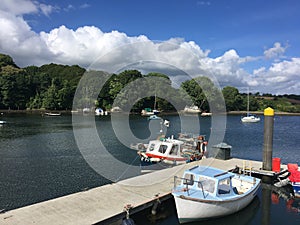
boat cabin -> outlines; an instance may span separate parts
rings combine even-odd
[[[162,138],[162,139],[150,141],[148,147],[146,151],[146,155],[150,157],[154,157],[152,156],[158,157],[162,159],[166,159],[170,157],[182,157],[181,154],[183,149],[183,145],[184,143],[185,142],[174,139],[168,138]]]
[[[189,190],[194,190],[202,194],[203,198],[210,197],[216,198],[220,198],[229,197],[238,194],[236,188],[233,188],[232,183],[232,179],[235,175],[235,174],[214,168],[201,166],[197,166],[189,170],[185,171],[184,175],[181,182],[181,186],[185,188],[189,193]]]

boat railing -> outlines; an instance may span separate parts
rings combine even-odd
[[[198,188],[200,183],[201,190],[204,198],[206,198],[208,195],[209,194],[205,195],[205,193],[204,188],[202,182],[203,181],[195,181],[194,179],[190,179],[176,176],[174,176],[174,186],[173,190],[176,190],[177,183],[177,179],[178,180],[182,181],[183,179],[183,183],[185,186],[184,191],[187,191],[188,196],[190,196],[189,188],[190,190],[189,186],[193,186],[195,184],[193,183],[198,183]]]

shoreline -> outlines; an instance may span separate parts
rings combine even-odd
[[[275,117],[276,115],[283,116],[300,116],[300,112],[298,113],[283,112],[279,111],[275,111]],[[247,114],[247,111],[230,111],[226,113],[229,115],[243,115]],[[250,111],[249,113],[251,114],[264,115],[264,112],[262,111]]]
[[[64,114],[72,114],[72,110],[48,110],[44,109],[22,110],[16,110],[4,109],[0,109],[0,116],[4,114],[43,114],[47,112],[59,113]],[[281,116],[300,116],[300,112],[296,113],[285,112],[275,111],[275,117],[276,115]],[[226,114],[231,115],[243,115],[247,114],[247,111],[228,111],[230,112],[226,112]],[[164,111],[166,112],[162,112],[161,115],[168,115],[181,114],[181,112],[175,112],[169,111],[171,112]],[[248,113],[253,114],[262,115],[265,113],[262,111],[251,111]],[[133,114],[140,114],[138,113],[130,113]],[[201,115],[200,112],[199,115]]]

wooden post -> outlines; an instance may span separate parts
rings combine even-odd
[[[273,139],[274,119],[274,110],[271,108],[269,107],[264,110],[264,134],[263,153],[263,169],[271,171],[272,169],[272,155],[273,143]]]

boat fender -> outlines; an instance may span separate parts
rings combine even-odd
[[[135,225],[134,220],[130,218],[126,219],[128,218],[124,219],[123,218],[122,225]]]
[[[135,225],[134,220],[129,217],[129,213],[130,215],[129,211],[132,207],[132,205],[130,204],[128,204],[124,206],[124,210],[126,213],[126,218],[122,220],[122,225]]]
[[[154,196],[158,199],[157,200],[153,205],[151,212],[152,215],[156,215],[158,210],[159,210],[159,206],[161,202],[159,198],[157,197],[159,197],[159,193]]]

